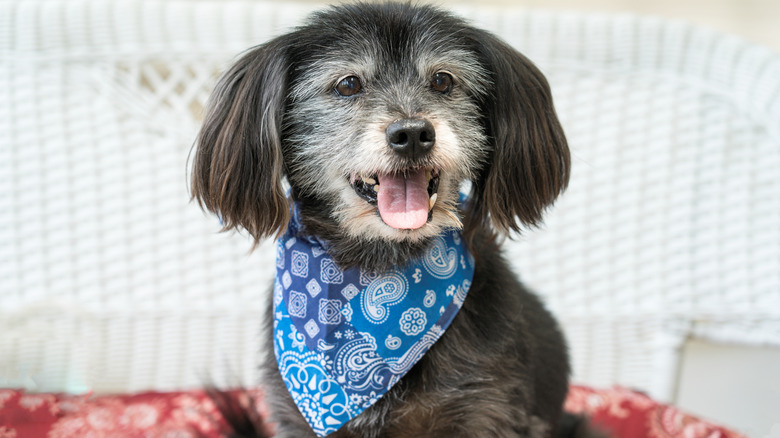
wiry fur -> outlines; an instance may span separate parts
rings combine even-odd
[[[495,37],[433,7],[388,3],[337,6],[314,15],[306,25],[246,52],[220,80],[210,102],[194,156],[192,187],[194,199],[221,216],[226,229],[244,227],[257,240],[280,233],[289,218],[289,204],[281,185],[283,176],[290,182],[292,199],[298,203],[305,229],[330,243],[330,254],[343,268],[357,266],[377,271],[390,269],[420,255],[444,228],[462,226],[478,264],[467,301],[447,332],[415,367],[377,403],[332,435],[336,437],[548,437],[557,432],[569,371],[565,342],[554,320],[537,298],[523,287],[510,270],[496,242],[500,235],[539,223],[543,212],[568,184],[570,152],[555,113],[547,80],[528,59]],[[416,230],[398,230],[385,224],[374,207],[356,194],[349,181],[351,175],[404,170],[417,165],[441,169],[438,197],[430,222]],[[263,367],[272,417],[279,437],[308,437],[314,435],[294,405],[279,375],[272,353]],[[435,127],[436,143],[429,155],[410,158],[400,156],[388,147],[384,129],[396,119],[423,117]],[[359,77],[364,88],[359,95],[344,98],[333,91],[340,80],[351,75]],[[437,93],[430,88],[430,76],[444,70],[455,82],[449,94]],[[464,180],[471,180],[470,202],[458,210],[458,190]],[[271,302],[263,332],[270,349],[272,336]]]

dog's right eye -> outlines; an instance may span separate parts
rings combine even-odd
[[[362,88],[362,86],[359,78],[355,76],[349,76],[340,80],[338,84],[336,85],[335,90],[339,95],[347,97],[352,96],[360,92]]]
[[[431,86],[434,90],[439,92],[443,94],[449,94],[452,89],[453,85],[453,78],[449,73],[441,71],[443,72],[438,72],[432,77],[431,82]]]

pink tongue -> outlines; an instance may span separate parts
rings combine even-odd
[[[381,218],[387,225],[397,229],[417,229],[426,224],[428,216],[429,198],[427,190],[428,183],[424,169],[422,169],[406,172],[406,178],[400,173],[378,175],[380,189],[377,196],[377,204]]]

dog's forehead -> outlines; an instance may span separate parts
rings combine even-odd
[[[333,7],[312,16],[307,25],[300,29],[313,39],[312,44],[319,48],[350,51],[360,49],[392,56],[408,56],[410,50],[432,50],[443,43],[455,41],[458,33],[466,26],[463,21],[441,10],[427,6],[416,7],[409,4],[394,3],[374,4],[359,3]]]
[[[334,80],[341,76],[356,74],[365,78],[384,80],[406,80],[421,75],[428,75],[439,70],[447,70],[459,77],[476,89],[483,87],[484,75],[477,55],[461,36],[462,32],[468,28],[461,20],[434,8],[426,7],[414,7],[407,4],[357,4],[337,7],[313,16],[308,25],[300,28],[296,44],[296,72],[301,83],[308,89],[332,85]]]

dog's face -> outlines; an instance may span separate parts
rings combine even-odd
[[[543,76],[528,60],[498,39],[434,8],[389,3],[339,6],[313,16],[307,25],[247,52],[220,80],[209,105],[194,161],[193,194],[204,206],[220,214],[227,228],[244,227],[258,240],[285,227],[289,209],[280,181],[286,176],[296,200],[317,211],[339,238],[395,244],[425,241],[448,227],[475,227],[487,222],[500,231],[516,230],[520,223],[536,224],[544,210],[565,187],[568,177],[569,157],[565,139],[554,113],[548,86]],[[458,210],[458,189],[466,179],[472,182],[471,200],[465,210]]]
[[[347,235],[392,240],[417,240],[439,234],[444,227],[460,227],[457,209],[459,183],[474,176],[488,155],[479,106],[488,86],[489,79],[477,56],[456,39],[456,30],[428,22],[412,23],[403,15],[354,18],[346,14],[328,15],[300,36],[305,42],[296,44],[290,51],[298,61],[289,87],[284,129],[287,140],[285,147],[290,182],[302,196],[326,200],[333,209],[333,216]]]

